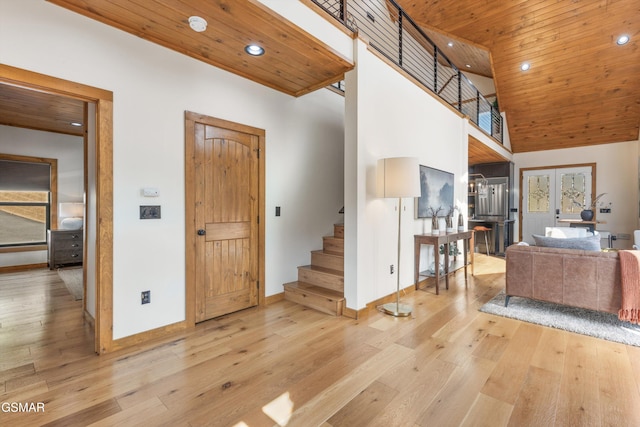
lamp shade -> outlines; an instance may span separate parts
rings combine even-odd
[[[413,157],[397,157],[393,158],[379,159],[377,167],[377,180],[378,196],[385,198],[415,197],[419,197],[421,193],[419,174],[419,166],[418,159]]]

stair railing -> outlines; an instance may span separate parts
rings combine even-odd
[[[343,25],[353,31],[361,33],[367,37],[370,46],[417,80],[425,87],[465,115],[485,132],[501,143],[503,139],[502,117],[493,102],[484,97],[468,78],[458,69],[399,5],[393,0],[375,0],[371,1],[353,0],[311,0]]]

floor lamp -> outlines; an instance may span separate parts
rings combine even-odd
[[[398,212],[397,265],[397,285],[396,302],[382,305],[382,310],[387,314],[399,317],[405,317],[410,315],[412,310],[411,306],[400,303],[400,264],[401,242],[401,223],[402,201],[402,197],[418,197],[421,195],[418,158],[410,157],[399,157],[393,158],[380,159],[378,162],[378,172],[377,177],[380,196],[384,198],[398,198]]]

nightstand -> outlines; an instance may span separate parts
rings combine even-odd
[[[59,266],[83,264],[83,230],[48,230],[48,265],[51,270]]]

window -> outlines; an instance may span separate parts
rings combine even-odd
[[[479,114],[479,119],[478,126],[488,134],[493,136],[492,131],[492,116],[491,112],[484,112]]]
[[[12,247],[38,245],[47,244],[47,231],[52,221],[56,217],[55,212],[51,212],[51,207],[56,197],[55,190],[55,176],[57,168],[57,163],[55,159],[47,159],[8,155],[0,154],[0,247]]]

